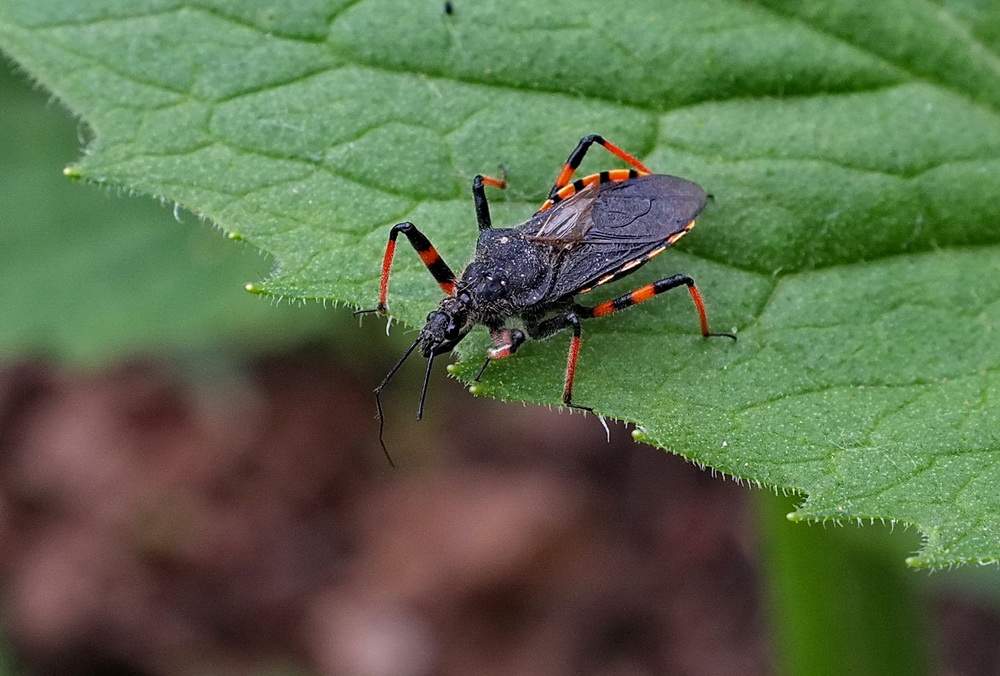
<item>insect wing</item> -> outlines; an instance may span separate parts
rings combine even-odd
[[[594,223],[592,211],[599,192],[599,184],[592,184],[568,200],[560,203],[537,218],[541,223],[536,232],[528,237],[529,241],[545,244],[560,249],[570,248],[585,240]]]
[[[557,277],[547,296],[553,299],[575,294],[582,290],[618,277],[638,267],[672,241],[672,237],[683,234],[705,205],[707,196],[698,185],[681,178],[661,175],[652,175],[627,181],[603,184],[589,212],[592,223],[583,238],[574,246],[563,251],[557,264]]]

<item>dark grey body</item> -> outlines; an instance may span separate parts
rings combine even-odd
[[[646,256],[666,244],[671,237],[684,231],[706,205],[706,194],[698,185],[681,178],[663,175],[650,175],[625,181],[594,184],[514,228],[492,228],[481,232],[474,257],[457,280],[455,297],[442,300],[441,310],[450,313],[457,311],[464,315],[468,326],[482,324],[496,331],[511,317],[521,317],[530,325],[549,313],[570,305],[575,295],[598,284],[629,274],[646,262]]]

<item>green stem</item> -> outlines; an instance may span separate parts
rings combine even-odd
[[[916,548],[916,535],[911,532],[890,536],[886,527],[827,524],[823,525],[788,522],[785,515],[794,510],[795,500],[759,491],[757,501],[766,583],[774,636],[773,643],[779,673],[789,676],[851,675],[856,676],[919,676],[930,672],[916,573],[905,566],[904,557]]]

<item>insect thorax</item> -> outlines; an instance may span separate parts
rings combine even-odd
[[[463,272],[457,287],[457,292],[468,296],[468,304],[480,323],[497,325],[537,303],[545,297],[551,285],[553,270],[543,257],[539,247],[526,240],[522,234],[514,229],[491,229],[480,233],[475,256]]]

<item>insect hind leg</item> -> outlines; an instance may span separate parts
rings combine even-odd
[[[631,154],[605,140],[602,136],[594,134],[583,138],[568,158],[550,191],[547,200],[537,212],[545,211],[554,204],[568,197],[594,182],[621,181],[652,173],[649,169]],[[603,172],[586,177],[571,184],[572,178],[587,152],[595,142],[633,167],[633,170]]]
[[[630,154],[617,146],[607,141],[600,135],[594,134],[582,138],[565,163],[549,194],[550,198],[556,194],[560,189],[569,184],[573,175],[582,162],[584,157],[594,143],[597,143],[639,171],[647,174],[651,172],[640,161]]]
[[[532,339],[543,339],[567,327],[571,327],[573,331],[564,379],[563,404],[569,407],[586,410],[593,409],[572,403],[572,394],[581,342],[582,332],[580,320],[605,316],[609,315],[650,299],[661,293],[680,286],[687,286],[699,316],[702,335],[706,337],[727,337],[736,340],[736,336],[728,333],[714,333],[710,331],[702,297],[693,279],[685,275],[676,275],[657,281],[591,308],[574,303],[570,312],[552,317],[543,321],[525,324]]]
[[[680,286],[687,286],[699,316],[701,332],[704,337],[726,337],[736,340],[736,336],[728,333],[714,333],[710,331],[703,300],[699,291],[693,279],[686,275],[680,274],[659,280],[616,298],[602,303],[592,308],[580,308],[581,316],[586,318],[593,317],[600,317],[609,315],[650,299],[664,292]]]

